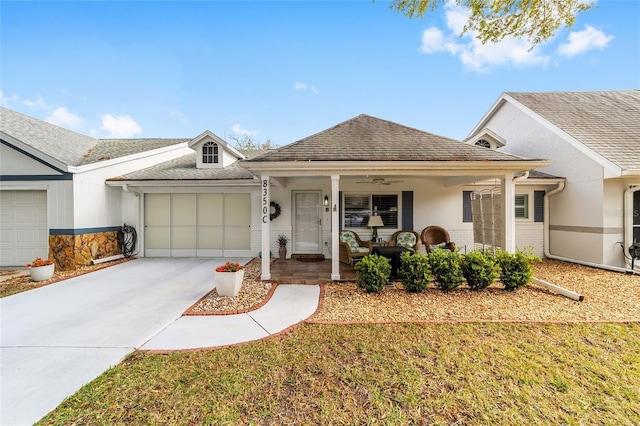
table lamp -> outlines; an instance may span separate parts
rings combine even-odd
[[[373,228],[373,232],[372,241],[376,243],[378,236],[377,228],[380,227],[384,226],[383,222],[380,216],[379,216],[373,215],[375,216],[370,216],[368,222],[367,226]]]

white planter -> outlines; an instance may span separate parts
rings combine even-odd
[[[32,281],[44,281],[49,279],[53,277],[55,265],[51,264],[43,266],[35,267],[30,267],[30,274]]]
[[[236,272],[216,272],[215,277],[215,281],[217,292],[219,296],[234,297],[238,294],[241,288],[244,276],[244,269]]]

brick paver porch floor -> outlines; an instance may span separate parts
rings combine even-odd
[[[271,265],[271,280],[280,284],[318,284],[331,282],[331,259],[313,262],[308,262],[291,259],[282,260],[276,259]],[[348,265],[340,262],[340,281],[356,281],[356,274],[352,265]]]

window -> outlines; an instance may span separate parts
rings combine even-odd
[[[217,164],[219,159],[218,150],[218,145],[213,142],[208,142],[203,145],[202,152],[202,163],[207,164]]]
[[[398,228],[398,194],[385,195],[373,194],[348,194],[344,196],[344,228],[366,228],[370,216],[374,213],[378,214],[381,218],[384,224],[384,228]]]
[[[515,199],[515,219],[529,219],[529,199],[528,194],[516,194]]]
[[[481,139],[475,142],[476,147],[477,146],[485,148],[491,148],[492,146],[490,142],[484,139]]]
[[[640,190],[633,192],[633,243],[640,243]]]

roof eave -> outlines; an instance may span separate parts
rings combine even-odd
[[[74,167],[69,165],[70,172],[75,173],[80,173],[104,168],[131,161],[147,158],[153,156],[187,148],[188,146],[187,142],[183,142],[176,144],[165,147],[158,148],[124,156]]]
[[[493,161],[485,161],[388,161],[360,161],[356,162],[314,161],[282,162],[258,162],[254,163],[246,162],[241,164],[244,168],[255,173],[265,172],[267,173],[276,172],[280,175],[292,176],[322,173],[326,174],[357,175],[385,172],[390,173],[409,175],[434,175],[443,176],[472,175],[480,173],[495,175],[505,173],[536,169],[548,166],[552,163],[547,160],[515,160]]]
[[[166,179],[131,180],[119,178],[112,178],[105,181],[108,186],[117,187],[165,187],[169,186],[174,187],[227,187],[231,186],[238,187],[256,187],[260,185],[260,181],[254,178],[248,179],[227,179],[223,180],[205,179],[178,179],[174,180]]]

